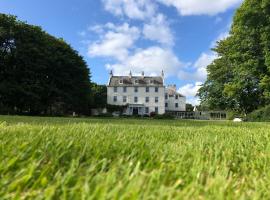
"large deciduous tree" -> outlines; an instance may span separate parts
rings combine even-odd
[[[30,25],[26,23],[17,20],[16,17],[2,14],[0,14],[0,113],[14,113],[45,114],[49,115],[54,114],[67,114],[74,111],[78,113],[87,114],[89,110],[89,106],[91,95],[90,73],[85,62],[82,57],[65,42],[50,35],[45,32],[39,27]]]
[[[237,11],[234,17],[232,26],[229,37],[224,40],[219,42],[214,50],[218,54],[218,58],[211,64],[207,67],[208,77],[202,88],[200,89],[198,94],[203,105],[207,105],[211,109],[227,109],[236,110],[244,113],[248,113],[260,107],[270,103],[270,0],[245,0],[241,7]]]

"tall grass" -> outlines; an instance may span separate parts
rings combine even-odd
[[[0,199],[157,199],[270,199],[270,125],[266,123],[251,123],[235,124],[228,122],[157,120],[79,119],[59,118],[7,117],[1,116],[0,121]]]

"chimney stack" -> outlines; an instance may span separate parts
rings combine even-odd
[[[114,76],[113,75],[113,71],[111,69],[110,73],[110,77]]]
[[[144,71],[142,71],[142,78],[144,78]]]
[[[164,85],[165,80],[164,82],[165,74],[164,76],[164,71],[162,70],[161,74],[163,82]]]
[[[129,77],[130,78],[132,78],[132,72],[130,70]]]

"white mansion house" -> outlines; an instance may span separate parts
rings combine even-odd
[[[109,81],[107,87],[107,103],[111,105],[127,106],[123,114],[132,115],[148,115],[153,112],[159,114],[163,114],[167,111],[186,111],[186,99],[182,94],[177,93],[175,85],[166,87],[164,85],[164,74],[162,70],[162,76],[144,76],[144,73],[142,72],[141,76],[132,76],[131,71],[129,76],[114,76],[111,71]]]

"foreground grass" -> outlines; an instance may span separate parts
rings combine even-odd
[[[0,116],[0,199],[119,199],[257,199],[270,199],[270,125],[266,123],[250,123],[236,124],[229,122],[190,121],[129,120],[105,119],[36,118],[30,117],[14,117]]]

